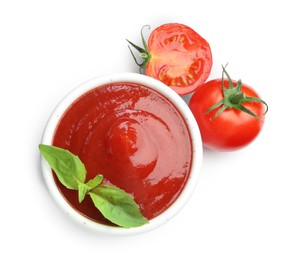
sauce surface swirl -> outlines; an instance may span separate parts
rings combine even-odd
[[[53,140],[53,145],[66,149],[80,157],[87,170],[87,180],[93,178],[100,173],[104,175],[104,184],[117,186],[133,196],[142,213],[146,218],[151,219],[162,213],[174,202],[181,192],[187,180],[191,168],[192,150],[190,135],[183,118],[173,104],[167,99],[151,88],[134,83],[122,82],[113,83],[98,87],[84,94],[71,105],[63,115],[57,127]],[[56,180],[58,186],[63,195],[74,208],[86,216],[101,223],[110,224],[93,205],[91,199],[87,196],[83,202],[79,203],[77,197],[77,191],[69,190],[64,187]]]

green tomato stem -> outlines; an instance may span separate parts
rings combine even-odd
[[[245,95],[242,91],[242,84],[241,80],[238,80],[236,86],[234,86],[232,80],[230,76],[227,72],[224,66],[222,66],[223,70],[222,75],[222,85],[223,99],[222,99],[218,102],[209,108],[206,112],[206,114],[214,110],[215,109],[220,107],[220,108],[213,118],[214,119],[215,119],[224,112],[227,108],[232,109],[236,109],[248,114],[261,121],[263,120],[257,115],[243,105],[246,102],[259,102],[265,105],[266,109],[264,113],[264,115],[266,114],[268,110],[268,106],[266,102],[256,97],[250,97]],[[227,77],[229,85],[227,89],[224,85],[224,74]]]
[[[137,45],[126,39],[129,44],[135,49],[139,52],[139,55],[142,60],[142,62],[139,62],[137,59],[130,46],[128,44],[128,47],[135,62],[138,66],[139,66],[140,70],[146,68],[151,58],[151,55],[148,50],[148,47],[143,35],[143,29],[147,26],[149,31],[150,27],[149,25],[144,25],[141,30],[141,38],[143,46],[144,47],[141,47]]]

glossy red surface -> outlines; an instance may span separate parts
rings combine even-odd
[[[164,97],[150,88],[136,84],[123,82],[106,85],[93,89],[76,100],[63,115],[57,127],[53,141],[53,145],[69,150],[80,157],[88,172],[87,179],[91,179],[99,173],[104,174],[104,183],[116,186],[131,194],[139,205],[143,215],[149,219],[153,218],[163,212],[174,202],[181,192],[187,180],[191,165],[192,148],[188,130],[184,121],[177,109]],[[73,207],[88,217],[100,222],[108,223],[94,206],[88,195],[82,203],[78,203],[77,191],[69,190],[57,182],[61,191]]]

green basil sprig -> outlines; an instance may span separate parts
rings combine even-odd
[[[79,202],[83,201],[86,195],[90,196],[95,206],[103,215],[106,218],[115,224],[121,227],[128,228],[141,226],[149,222],[141,213],[138,206],[131,195],[127,194],[125,191],[115,187],[102,184],[103,177],[100,173],[93,179],[86,182],[86,178],[87,172],[85,166],[81,161],[78,156],[76,156],[69,151],[58,147],[48,145],[40,144],[39,147],[41,153],[55,173],[62,184],[69,189],[78,190],[78,198]]]

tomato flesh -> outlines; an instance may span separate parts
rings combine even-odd
[[[222,79],[215,79],[217,80],[212,80],[200,86],[190,99],[189,106],[195,117],[200,129],[202,139],[204,146],[213,150],[224,151],[232,151],[240,149],[251,143],[258,135],[262,129],[265,117],[264,115],[265,111],[265,107],[262,103],[254,102],[247,102],[243,103],[244,106],[259,116],[261,120],[257,119],[250,115],[242,111],[235,109],[227,109],[215,119],[213,118],[220,108],[220,107],[208,113],[206,113],[209,108],[218,102],[223,98],[222,87]],[[259,98],[259,95],[249,86],[245,84],[242,84],[242,91],[245,95]],[[224,80],[224,87],[228,86],[228,80]],[[236,81],[232,83],[236,86]]]
[[[148,50],[151,56],[150,60],[146,68],[146,74],[161,81],[175,90],[178,94],[183,95],[189,94],[197,89],[197,87],[206,81],[210,73],[212,66],[212,56],[210,47],[207,41],[191,28],[184,25],[174,23],[176,24],[165,24],[155,29],[151,34],[148,41]]]

